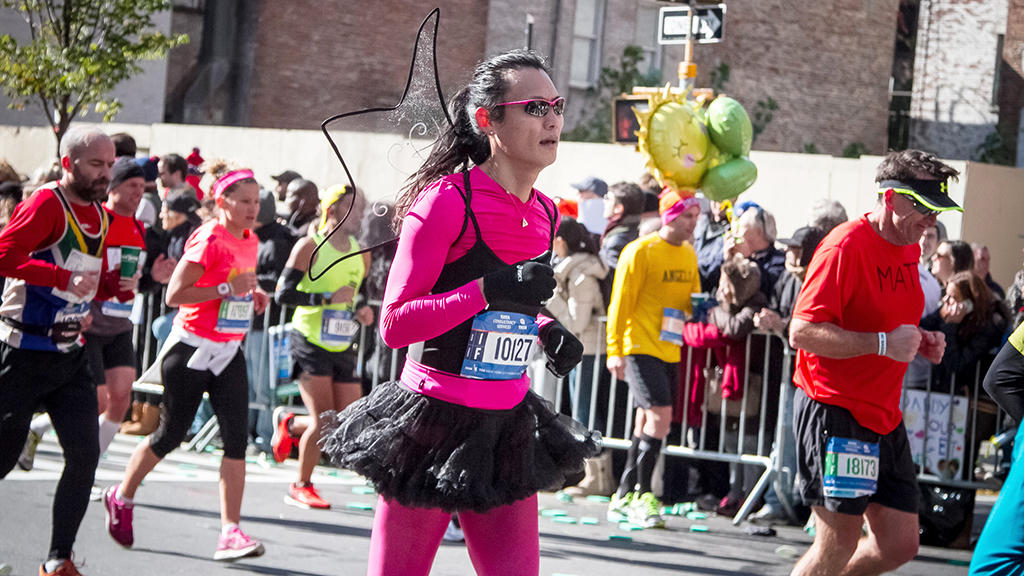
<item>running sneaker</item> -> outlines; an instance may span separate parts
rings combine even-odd
[[[291,452],[292,448],[298,443],[298,439],[294,438],[289,431],[289,426],[294,417],[294,414],[286,411],[285,407],[279,406],[273,411],[274,430],[272,441],[272,449],[275,461],[281,463],[285,461]]]
[[[265,551],[263,545],[258,541],[251,538],[241,530],[238,526],[234,526],[227,534],[221,534],[219,538],[218,548],[214,556],[214,560],[223,561],[232,561],[240,558],[261,556]]]
[[[645,492],[633,500],[628,512],[628,520],[633,524],[646,528],[664,528],[665,522],[661,514],[661,503],[653,493],[649,492]]]
[[[106,516],[107,528],[110,535],[117,543],[124,547],[129,548],[133,545],[133,504],[121,501],[116,496],[118,485],[114,485],[106,489],[103,496]]]
[[[331,505],[320,496],[312,483],[301,484],[297,483],[293,483],[289,485],[288,493],[285,497],[285,503],[297,507],[307,509],[330,509]]]
[[[81,574],[71,559],[67,559],[54,570],[50,572],[45,571],[45,564],[39,566],[39,576],[83,576]]]
[[[41,436],[32,430],[29,430],[23,449],[17,463],[20,468],[25,471],[31,471],[34,465],[34,459],[38,445],[41,440]]]
[[[636,493],[631,491],[624,496],[619,497],[617,492],[612,495],[610,500],[606,517],[607,521],[612,522],[623,522],[627,520],[629,510],[636,497]]]

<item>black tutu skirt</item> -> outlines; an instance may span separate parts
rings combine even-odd
[[[435,399],[412,391],[395,381],[376,386],[370,394],[341,411],[322,414],[323,434],[319,445],[334,464],[369,478],[378,493],[407,507],[438,508],[448,511],[470,510],[481,512],[517,501],[543,490],[556,490],[579,481],[583,475],[583,459],[597,455],[601,448],[601,434],[587,429],[582,424],[556,412],[550,403],[530,391],[518,405],[508,410],[476,409]]]

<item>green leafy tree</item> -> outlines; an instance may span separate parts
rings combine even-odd
[[[138,61],[164,58],[168,50],[189,40],[186,35],[168,36],[155,29],[151,15],[171,8],[171,0],[0,0],[0,6],[18,11],[29,26],[30,40],[22,43],[7,35],[0,36],[0,85],[11,100],[11,107],[20,109],[33,100],[40,103],[55,134],[58,146],[73,120],[92,106],[107,121],[113,120],[122,103],[108,95],[117,84],[141,71]]]
[[[657,86],[661,82],[661,70],[654,69],[646,73],[639,71],[639,65],[644,56],[642,47],[630,45],[625,48],[617,68],[603,67],[596,87],[590,88],[587,93],[596,97],[596,102],[589,115],[584,116],[573,129],[563,134],[564,140],[599,142],[609,142],[612,138],[612,103],[615,96],[631,93],[634,86]]]

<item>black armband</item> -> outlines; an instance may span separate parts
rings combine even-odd
[[[325,299],[323,295],[319,293],[310,293],[299,290],[297,285],[300,283],[305,272],[287,266],[279,277],[275,294],[275,299],[279,305],[296,306],[319,306],[325,304]]]

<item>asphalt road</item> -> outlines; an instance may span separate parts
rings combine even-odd
[[[248,574],[314,576],[359,575],[365,573],[370,531],[376,498],[359,477],[345,471],[318,468],[314,480],[324,497],[335,505],[330,511],[303,510],[283,504],[287,484],[295,479],[296,461],[273,467],[250,458],[241,527],[266,545],[266,555],[229,564],[212,561],[219,529],[217,474],[218,454],[176,451],[157,467],[136,495],[134,548],[123,550],[106,534],[102,504],[91,503],[76,543],[76,558],[85,576]],[[689,519],[679,516],[668,517],[667,529],[626,532],[604,520],[605,505],[580,499],[566,504],[551,494],[540,495],[541,574],[547,576],[619,575],[785,575],[812,540],[799,527],[777,527],[777,536],[750,536],[724,518]],[[62,463],[56,437],[49,433],[40,445],[34,471],[13,470],[0,485],[0,562],[10,565],[13,576],[34,576],[48,548],[52,496]],[[966,574],[970,551],[923,547],[918,557],[896,573],[906,575],[937,576]],[[116,483],[138,438],[120,435],[101,462],[96,485]],[[465,547],[459,543],[443,543],[435,561],[433,575],[473,575]],[[706,527],[708,531],[692,531],[693,524]]]

